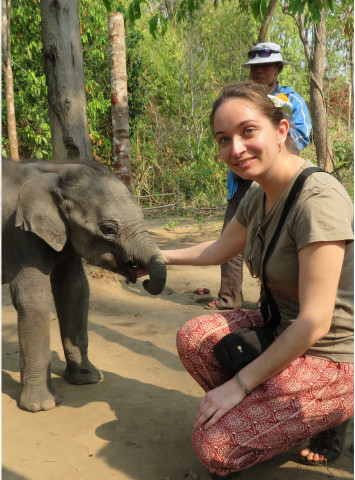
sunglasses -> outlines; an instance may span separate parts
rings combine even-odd
[[[257,55],[262,58],[266,58],[271,56],[272,53],[280,53],[278,54],[282,53],[279,51],[268,49],[263,49],[265,50],[249,51],[248,54],[248,58],[251,59],[255,58],[256,56]]]

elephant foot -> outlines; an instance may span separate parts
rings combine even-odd
[[[46,411],[51,409],[55,407],[61,400],[60,396],[59,396],[52,387],[48,388],[47,385],[25,385],[22,390],[19,402],[19,406],[24,410],[31,412]]]
[[[68,365],[64,373],[64,377],[66,381],[72,384],[80,385],[97,383],[103,379],[103,375],[101,371],[95,367],[92,363],[87,360],[80,365],[74,364]]]

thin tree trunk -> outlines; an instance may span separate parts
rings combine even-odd
[[[10,158],[13,160],[19,160],[19,155],[17,133],[16,127],[15,106],[14,97],[13,76],[11,60],[10,37],[11,4],[11,0],[2,0],[2,56],[5,85],[6,111],[7,113],[7,129],[8,133]]]
[[[268,7],[266,12],[260,29],[258,38],[257,43],[265,42],[266,37],[268,29],[274,13],[276,6],[277,0],[270,0]]]
[[[327,121],[327,113],[326,104],[323,91],[323,83],[326,55],[326,9],[321,10],[321,19],[319,23],[314,26],[314,47],[311,65],[310,105],[313,119],[317,119],[313,123],[313,132],[315,141],[317,156],[317,162],[319,166],[329,172],[333,170],[332,157],[332,147],[329,135]]]
[[[354,38],[352,35],[351,40],[351,45],[349,54],[350,60],[350,76],[348,102],[348,131],[350,131],[351,127],[351,119],[352,107],[354,95],[354,67],[353,54],[354,42]]]
[[[113,141],[113,169],[118,178],[123,181],[130,191],[132,191],[132,183],[130,153],[129,130],[129,114],[127,84],[125,35],[124,17],[122,13],[118,12],[112,12],[109,16],[108,26],[109,28],[109,35],[111,75],[111,103],[112,119]]]
[[[321,12],[321,19],[319,23],[314,25],[313,37],[313,50],[310,46],[309,41],[309,36],[304,29],[304,16],[300,14],[295,19],[298,26],[300,37],[303,44],[311,78],[310,89],[310,107],[314,140],[316,148],[318,166],[330,172],[333,170],[332,147],[332,143],[329,136],[327,118],[327,108],[323,90],[323,82],[325,66],[326,52],[326,18],[327,14],[325,8]]]
[[[53,154],[53,158],[58,161],[64,161],[69,158],[84,163],[92,158],[87,115],[87,102],[86,95],[82,45],[81,40],[77,0],[41,0],[40,4],[41,12],[43,50],[44,58],[44,67],[48,88],[48,97]]]

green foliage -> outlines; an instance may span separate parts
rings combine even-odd
[[[196,1],[185,2],[179,13],[180,23],[174,20],[182,2],[163,1],[158,4],[149,4],[143,1],[126,2],[80,0],[79,4],[87,95],[89,128],[94,157],[110,166],[112,153],[111,100],[110,95],[110,67],[108,37],[108,13],[114,9],[124,12],[127,22],[126,37],[131,156],[134,187],[136,195],[180,192],[182,206],[204,207],[225,204],[227,194],[226,181],[228,169],[218,156],[218,151],[209,128],[209,113],[213,101],[224,84],[246,79],[249,71],[241,67],[251,45],[257,40],[259,25],[251,13],[252,5],[255,16],[257,5],[260,19],[267,4],[260,1],[221,2],[217,8],[218,2]],[[39,5],[25,0],[13,0],[11,42],[15,92],[15,104],[21,157],[50,158],[51,150],[46,83],[43,69]],[[336,167],[347,164],[338,171],[340,179],[351,194],[353,173],[353,133],[347,131],[349,73],[344,70],[344,58],[349,58],[351,21],[348,10],[335,3],[334,10],[328,16],[327,68],[325,81]],[[268,32],[268,40],[280,43],[284,57],[293,64],[285,67],[279,79],[282,85],[291,85],[309,102],[309,76],[303,49],[295,23],[291,17],[283,14],[278,5]],[[2,109],[2,152],[7,155],[6,120],[6,108]],[[315,148],[311,143],[304,152],[304,156],[315,162]]]
[[[298,34],[298,28],[294,20],[290,16],[282,14],[280,7],[277,6],[273,20],[269,28],[268,37],[269,41],[279,43],[283,54],[283,58],[292,64],[289,66],[285,66],[281,74],[279,75],[278,80],[281,85],[289,85],[298,91],[309,105],[309,74],[304,54],[304,48]]]
[[[108,32],[108,18],[105,10],[99,2],[92,3],[87,0],[79,1],[80,13],[81,38],[83,46],[84,65],[88,111],[88,118],[93,157],[108,165],[111,161],[112,141],[111,108],[109,57]]]
[[[213,101],[223,84],[247,76],[247,71],[239,66],[246,56],[251,33],[256,32],[254,21],[247,16],[240,13],[236,5],[226,3],[225,10],[205,6],[198,16],[198,20],[181,22],[168,30],[163,38],[158,36],[155,41],[149,41],[150,35],[143,18],[135,27],[141,34],[141,39],[135,45],[135,51],[139,59],[140,89],[135,91],[137,96],[143,97],[145,101],[140,104],[141,113],[131,121],[131,152],[136,194],[146,194],[158,189],[162,192],[173,192],[176,184],[180,180],[180,190],[184,196],[185,202],[199,206],[224,203],[227,194],[226,185],[227,167],[217,159],[217,150],[210,132],[208,115]],[[233,18],[232,22],[225,23],[225,17]]]
[[[199,11],[202,6],[204,2],[204,0],[182,0],[179,6],[178,11],[177,17],[178,21],[181,21],[190,17],[196,12]]]
[[[173,230],[179,226],[179,222],[176,220],[172,220],[167,223],[168,224],[163,225],[163,227],[162,228],[169,231]]]
[[[157,14],[155,15],[149,19],[149,30],[152,36],[156,39],[157,39],[157,37],[156,33],[158,30],[158,26],[160,26],[161,30],[161,35],[164,36],[167,30],[167,23],[165,19],[162,15]]]
[[[108,0],[102,0],[102,2],[104,6],[105,7],[108,14],[112,11],[111,2]]]
[[[14,81],[15,108],[18,130],[19,151],[21,157],[26,158],[34,157],[39,159],[48,158],[51,154],[50,132],[47,97],[47,89],[43,66],[40,24],[40,14],[39,7],[36,3],[23,0],[12,1],[11,43],[12,65]],[[2,153],[6,157],[8,144],[6,128],[6,108],[2,108],[2,115]],[[2,94],[4,99],[4,84]]]
[[[268,0],[253,0],[251,5],[253,14],[256,20],[261,22],[263,19],[265,15],[268,5]]]
[[[305,23],[309,25],[312,21],[318,23],[321,18],[321,13],[322,9],[333,10],[334,6],[333,0],[289,0],[287,4],[287,8],[290,13],[294,15],[298,13],[305,13]]]
[[[352,198],[354,198],[354,139],[353,124],[350,129],[344,117],[337,116],[330,118],[329,132],[333,147],[333,153],[335,176],[342,184]]]
[[[146,3],[146,0],[133,0],[130,4],[128,8],[127,14],[128,20],[131,24],[134,24],[137,20],[141,18],[141,3]]]
[[[319,23],[321,17],[320,12],[324,8],[330,11],[333,11],[335,7],[333,0],[287,0],[284,4],[284,8],[292,15],[299,13],[305,14],[305,24],[309,25],[313,22]],[[252,0],[252,11],[255,19],[260,21],[264,18],[268,4],[268,0]],[[343,0],[343,6],[351,3],[346,0]]]
[[[124,7],[123,6],[120,2],[116,5],[112,5],[112,2],[109,0],[102,0],[102,4],[103,4],[105,8],[107,13],[109,14],[114,11],[124,13],[125,11]]]
[[[337,163],[337,164],[346,166],[347,168],[351,168],[351,167],[353,163],[354,152],[352,146],[352,145],[347,142],[342,141],[338,141],[333,144],[335,156]]]

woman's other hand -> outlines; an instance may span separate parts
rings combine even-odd
[[[197,413],[194,425],[196,429],[204,425],[205,428],[209,428],[216,424],[225,414],[241,402],[246,395],[238,384],[237,380],[234,377],[222,385],[208,392],[198,405]]]

